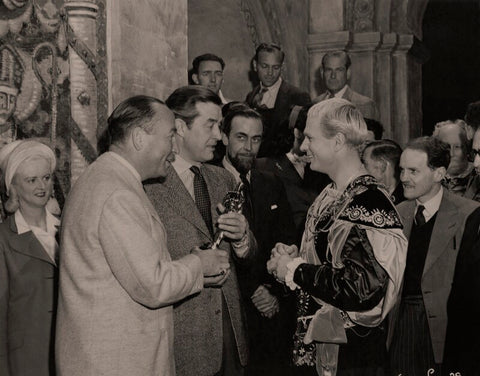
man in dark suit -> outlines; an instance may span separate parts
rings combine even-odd
[[[222,202],[227,192],[235,189],[235,179],[222,168],[204,163],[212,158],[215,145],[221,138],[219,123],[221,119],[221,100],[213,91],[198,85],[179,88],[172,93],[166,101],[167,106],[175,113],[177,155],[167,171],[165,180],[153,182],[145,187],[146,191],[166,228],[168,237],[168,247],[174,260],[186,255],[195,244],[210,244],[223,232],[224,239],[218,247],[229,252],[231,266],[224,279],[199,293],[176,304],[174,311],[174,326],[175,330],[174,345],[177,376],[242,375],[247,361],[248,351],[242,314],[241,298],[234,264],[248,263],[255,254],[256,242],[242,213],[231,212],[218,215],[221,208],[216,205]]]
[[[327,90],[312,101],[317,103],[326,99],[336,97],[345,99],[354,104],[364,117],[377,120],[378,118],[378,111],[375,102],[370,98],[360,94],[351,89],[348,84],[351,74],[350,65],[351,67],[351,60],[348,54],[344,51],[332,51],[325,54],[322,59],[321,72],[321,77]]]
[[[302,235],[304,230],[305,221],[308,209],[315,199],[325,186],[331,182],[330,178],[325,174],[311,170],[310,165],[306,160],[306,153],[299,148],[304,140],[304,132],[309,106],[294,106],[290,114],[288,122],[288,126],[279,133],[276,138],[276,152],[273,157],[259,158],[255,161],[255,168],[261,171],[267,171],[272,173],[282,180],[292,212],[297,234],[297,244],[300,244]]]
[[[417,375],[425,375],[430,368],[440,375],[442,369],[447,323],[447,301],[450,293],[458,250],[463,238],[466,220],[471,215],[480,216],[479,204],[453,194],[444,189],[441,184],[450,162],[450,149],[449,145],[433,137],[423,137],[411,141],[404,150],[400,158],[401,178],[406,200],[397,207],[403,223],[405,234],[409,240],[403,286],[399,301],[391,312],[388,338],[392,374]]]
[[[281,181],[273,174],[252,169],[257,154],[262,140],[263,127],[261,117],[256,111],[243,104],[231,107],[225,116],[222,126],[222,140],[226,148],[226,154],[222,162],[223,167],[232,173],[238,183],[242,181],[245,199],[243,211],[258,243],[258,250],[254,268],[239,268],[239,279],[247,314],[247,322],[249,331],[251,360],[248,369],[248,375],[261,375],[272,374],[279,375],[288,374],[288,365],[294,321],[294,300],[286,294],[286,290],[266,271],[266,263],[272,250],[277,242],[293,243],[295,239],[295,229],[285,190]]]
[[[285,55],[280,47],[274,44],[262,43],[257,47],[253,62],[253,69],[257,73],[260,83],[246,96],[246,103],[251,107],[255,109],[262,115],[264,126],[264,137],[259,152],[259,157],[270,156],[275,152],[272,145],[272,141],[282,126],[286,126],[290,110],[295,105],[303,106],[312,103],[308,93],[304,92],[282,80],[281,75]]]

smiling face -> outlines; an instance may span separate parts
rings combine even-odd
[[[401,171],[400,178],[404,188],[404,197],[410,200],[417,199],[422,203],[427,201],[434,196],[440,188],[441,182],[445,174],[445,168],[442,167],[433,169],[428,166],[428,157],[426,152],[420,150],[410,149],[406,148],[403,152],[400,159],[400,167]]]
[[[310,168],[313,170],[329,174],[330,168],[332,167],[334,160],[334,154],[336,142],[335,138],[327,138],[323,133],[321,127],[317,125],[318,119],[310,116],[309,115],[304,133],[305,137],[301,145],[300,149],[306,153],[308,161],[311,163]]]
[[[223,70],[220,62],[216,61],[202,61],[199,65],[198,74],[193,74],[192,77],[193,81],[197,84],[208,88],[218,94],[222,86],[223,80]]]
[[[47,159],[39,157],[28,159],[21,163],[16,171],[12,183],[18,195],[20,208],[43,208],[47,203],[52,193],[53,185],[52,172],[51,174],[50,163]]]
[[[239,173],[246,173],[251,169],[260,147],[262,138],[263,126],[260,119],[238,116],[232,119],[230,132],[229,136],[222,134],[222,140],[226,148],[228,158]]]
[[[282,68],[282,56],[280,52],[273,52],[261,51],[258,55],[258,61],[253,62],[254,69],[257,73],[259,79],[264,87],[270,87],[276,83],[280,77]]]
[[[346,62],[345,58],[340,57],[336,56],[329,56],[325,61],[322,67],[321,72],[324,84],[329,91],[334,94],[338,92],[346,85],[348,80],[350,77],[350,69],[346,67]]]
[[[177,126],[177,134],[180,140],[179,145],[179,154],[185,159],[193,163],[202,163],[213,159],[215,147],[217,143],[221,138],[219,126],[221,119],[221,108],[217,104],[210,102],[203,103],[199,102],[196,106],[198,114],[188,127],[186,123],[179,119],[176,120]]]
[[[147,159],[145,164],[151,167],[152,171],[149,172],[149,177],[159,177],[166,176],[168,163],[174,160],[173,147],[173,140],[175,133],[175,121],[173,113],[163,105],[158,105],[156,108],[156,112],[151,121],[154,124],[152,130],[148,133],[141,129],[145,138],[145,155]]]

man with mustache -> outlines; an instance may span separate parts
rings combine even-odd
[[[284,187],[280,179],[273,174],[252,169],[262,141],[263,126],[260,114],[243,104],[237,104],[230,107],[225,115],[222,125],[222,140],[226,148],[226,154],[222,162],[223,167],[232,173],[238,183],[242,182],[245,199],[243,212],[246,217],[258,243],[258,251],[253,268],[238,268],[239,279],[246,310],[250,341],[251,360],[247,371],[248,375],[263,375],[270,374],[281,375],[288,374],[289,349],[291,342],[294,303],[282,287],[266,270],[266,264],[271,250],[277,242],[286,242],[290,244],[295,241],[295,228]]]
[[[253,62],[253,69],[257,73],[260,84],[255,87],[246,97],[246,103],[251,107],[255,109],[262,115],[264,127],[264,137],[258,155],[260,157],[267,157],[272,156],[275,152],[273,141],[276,134],[280,132],[282,126],[286,126],[288,120],[290,109],[295,105],[304,106],[311,103],[310,95],[284,81],[281,76],[284,62],[285,54],[277,44],[262,43],[257,47]]]
[[[463,232],[468,218],[475,220],[480,216],[479,204],[454,194],[443,188],[441,184],[450,162],[450,146],[434,137],[422,137],[408,142],[400,158],[401,180],[404,187],[404,196],[408,201],[403,202],[397,207],[404,226],[404,231],[409,241],[404,279],[401,297],[392,311],[390,317],[388,340],[392,374],[423,375],[430,369],[441,375],[445,343],[447,324],[447,301],[451,289],[457,255],[463,236],[468,234]]]
[[[168,239],[168,246],[174,260],[189,254],[193,245],[203,244],[208,248],[219,232],[223,232],[224,240],[218,245],[219,249],[227,251],[230,261],[230,269],[226,269],[220,282],[213,276],[204,279],[207,289],[176,304],[174,311],[174,322],[175,330],[174,345],[177,376],[242,375],[248,356],[240,294],[235,265],[249,265],[256,251],[256,241],[249,229],[244,214],[233,212],[221,214],[224,208],[218,206],[229,191],[234,190],[236,185],[233,177],[224,169],[204,163],[212,159],[216,143],[220,140],[221,100],[213,91],[199,85],[181,87],[173,92],[166,100],[166,104],[175,115],[175,140],[177,153],[175,159],[167,169],[165,179],[145,186],[146,191],[166,228]]]

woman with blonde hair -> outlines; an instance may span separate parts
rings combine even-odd
[[[12,213],[0,226],[0,369],[10,376],[25,375],[47,376],[55,374],[53,351],[55,322],[54,317],[56,308],[58,271],[57,264],[58,245],[55,237],[60,221],[45,208],[51,196],[53,185],[53,175],[56,165],[55,155],[49,147],[37,141],[25,140],[17,143],[2,164],[3,179],[8,199],[5,205],[8,211]]]

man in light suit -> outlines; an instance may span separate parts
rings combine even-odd
[[[351,89],[348,84],[351,74],[351,60],[348,54],[344,51],[334,51],[325,53],[322,59],[321,74],[322,79],[327,91],[317,97],[312,101],[315,103],[331,98],[336,97],[345,99],[354,104],[366,119],[367,118],[378,120],[378,113],[376,105],[372,99],[358,93]]]
[[[281,76],[285,55],[281,48],[274,44],[262,43],[257,47],[253,62],[253,69],[257,73],[260,84],[255,87],[246,97],[246,103],[262,115],[264,127],[264,134],[262,144],[259,151],[258,157],[269,157],[275,154],[275,146],[273,142],[277,133],[281,132],[282,128],[287,128],[290,110],[294,105],[305,106],[311,103],[310,95],[296,87],[293,86],[284,81]]]
[[[126,100],[117,107],[108,120],[106,139],[110,150],[99,157],[78,179],[70,193],[63,214],[61,240],[59,298],[57,319],[56,357],[58,374],[67,376],[128,375],[175,375],[173,348],[173,313],[172,304],[192,294],[200,292],[204,283],[204,275],[218,275],[218,282],[228,273],[229,264],[226,253],[211,249],[202,251],[192,246],[193,251],[172,262],[168,251],[165,228],[143,190],[142,180],[165,175],[168,161],[172,159],[172,139],[175,131],[173,114],[160,100],[151,97],[137,96]]]
[[[166,227],[168,238],[168,246],[174,259],[183,258],[194,244],[211,243],[222,231],[224,239],[218,248],[227,250],[233,263],[228,276],[213,288],[209,288],[176,304],[174,312],[175,340],[174,344],[177,375],[182,376],[241,375],[247,362],[247,348],[239,287],[234,264],[248,264],[255,254],[256,242],[243,215],[235,212],[219,214],[225,209],[218,205],[229,191],[235,190],[236,184],[233,176],[227,170],[204,163],[212,159],[216,143],[220,140],[221,100],[215,93],[204,87],[198,85],[179,88],[170,95],[166,102],[175,115],[177,152],[175,161],[168,167],[165,181],[155,181],[146,186],[146,191]]]
[[[402,153],[400,161],[401,174],[400,178],[404,188],[405,201],[397,207],[403,222],[405,234],[409,240],[407,259],[401,298],[391,313],[389,327],[388,343],[390,348],[391,374],[424,375],[430,368],[440,375],[442,367],[447,325],[447,301],[450,293],[458,250],[462,241],[466,220],[472,216],[480,216],[479,204],[450,193],[440,186],[450,162],[450,149],[449,145],[433,137],[423,137],[411,141]]]

